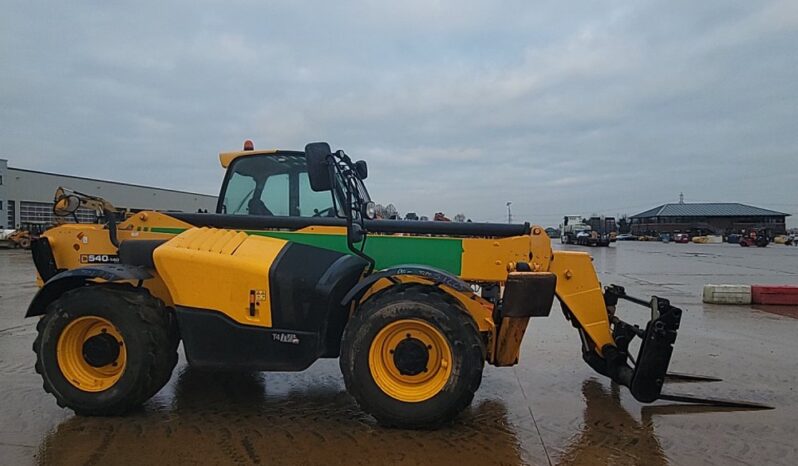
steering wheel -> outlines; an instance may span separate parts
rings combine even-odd
[[[314,209],[314,215],[311,216],[313,217],[332,217],[334,213],[335,212],[333,207],[329,207],[319,211],[316,209]]]

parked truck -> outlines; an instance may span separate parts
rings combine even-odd
[[[599,246],[604,247],[609,246],[613,239],[615,228],[615,221],[614,217],[595,216],[586,220],[582,217],[577,215],[569,215],[564,217],[561,227],[562,232],[561,241],[564,244],[574,244],[586,246]]]
[[[591,228],[590,225],[586,224],[581,216],[577,215],[568,215],[563,218],[563,222],[560,226],[561,235],[560,238],[562,244],[578,244],[590,235]]]
[[[616,227],[615,217],[593,216],[587,222],[591,228],[591,233],[588,245],[605,247],[609,246],[613,239]]]

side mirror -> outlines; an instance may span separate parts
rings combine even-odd
[[[359,223],[353,223],[349,230],[349,238],[352,244],[356,244],[362,242],[364,238],[364,233],[363,229]]]
[[[73,195],[66,195],[64,194],[57,198],[54,204],[53,213],[57,216],[62,216],[60,217],[68,216],[73,214],[79,209],[80,205],[80,200],[77,196]]]
[[[329,163],[328,158],[331,154],[331,150],[329,144],[324,142],[313,143],[307,144],[305,148],[305,154],[310,185],[312,190],[318,192],[328,191],[332,189]]]
[[[359,178],[362,180],[366,179],[368,175],[368,171],[367,164],[364,160],[360,160],[356,162],[355,162],[354,166]]]

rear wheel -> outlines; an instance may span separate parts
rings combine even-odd
[[[82,415],[119,415],[139,406],[163,387],[169,379],[177,360],[177,332],[164,305],[145,290],[119,286],[88,286],[66,292],[51,304],[37,326],[38,335],[34,343],[34,350],[37,355],[36,370],[43,378],[45,390],[54,395],[59,406],[69,408]]]
[[[341,368],[347,388],[362,408],[376,418],[381,425],[409,428],[433,427],[451,421],[470,403],[480,383],[485,359],[484,347],[475,323],[455,299],[434,287],[418,285],[398,285],[375,296],[362,305],[348,323],[342,340]]]

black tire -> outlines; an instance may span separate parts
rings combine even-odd
[[[54,396],[59,406],[70,408],[79,415],[96,416],[110,416],[121,415],[138,407],[160,390],[168,382],[177,360],[177,331],[173,319],[162,302],[150,295],[148,291],[127,286],[109,285],[93,285],[68,291],[48,306],[46,314],[41,318],[37,326],[38,335],[33,346],[37,359],[35,369],[42,376],[45,390]],[[121,335],[124,341],[127,360],[123,372],[117,381],[107,389],[97,392],[82,391],[66,379],[59,365],[57,351],[59,337],[68,324],[76,319],[85,316],[97,316],[111,322]]]
[[[151,316],[158,316],[161,321],[157,324],[158,328],[162,328],[165,333],[167,344],[154,346],[156,365],[155,374],[151,379],[151,384],[146,396],[145,401],[160,391],[168,382],[178,361],[177,349],[180,341],[176,318],[174,314],[161,300],[153,297],[147,290],[131,288],[125,292],[125,297],[131,305],[138,309],[152,308]]]
[[[369,413],[383,426],[405,428],[433,428],[450,422],[468,406],[480,384],[485,360],[485,348],[475,322],[455,299],[435,287],[416,284],[404,284],[395,286],[372,297],[361,306],[349,321],[343,334],[340,364],[347,389],[363,410]],[[373,340],[384,326],[402,319],[418,319],[432,325],[446,338],[452,353],[452,371],[442,389],[431,398],[418,402],[407,402],[396,399],[385,393],[374,380],[369,365],[369,351]]]

